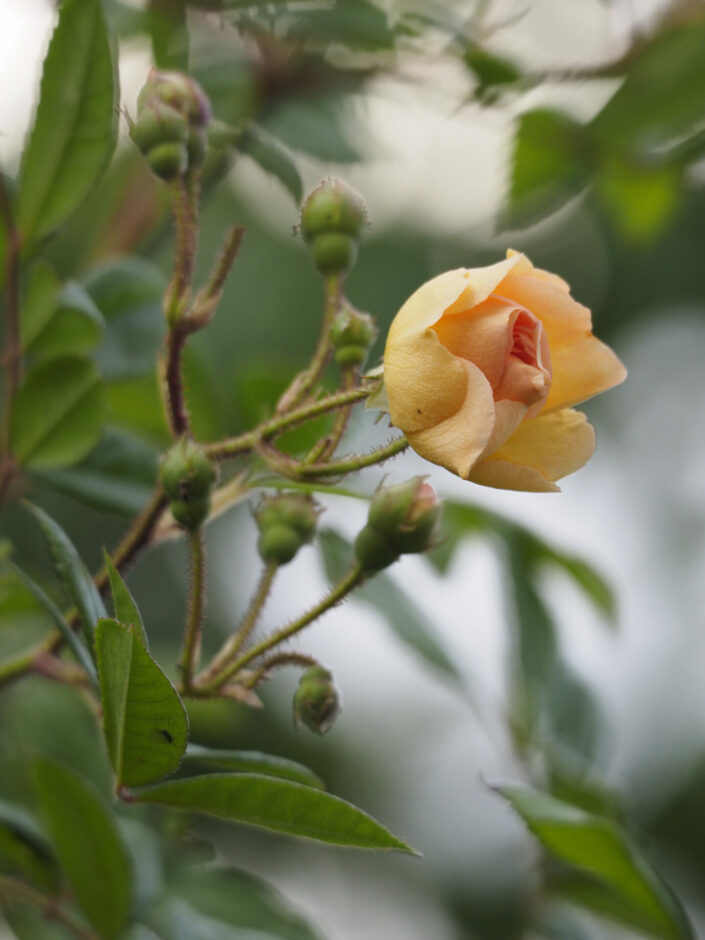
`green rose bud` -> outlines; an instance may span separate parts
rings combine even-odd
[[[355,541],[355,552],[358,562],[365,571],[376,571],[388,566],[402,554],[424,552],[434,544],[440,517],[441,506],[432,487],[421,477],[416,477],[407,482],[379,489],[371,502],[367,523]]]
[[[286,493],[265,499],[257,509],[255,517],[260,533],[257,545],[260,556],[265,562],[283,565],[292,560],[302,546],[310,542],[315,534],[318,510],[313,500],[308,495],[300,493]]]
[[[175,444],[167,453],[162,460],[160,468],[160,482],[170,502],[170,508],[176,521],[189,530],[197,529],[206,519],[210,510],[211,493],[216,481],[216,469],[198,444],[185,437]]]
[[[337,315],[332,327],[330,336],[331,342],[335,350],[335,360],[342,366],[363,366],[369,351],[377,336],[377,330],[373,320],[370,315],[348,308],[343,310]]]
[[[337,180],[331,179],[319,185],[307,198],[302,206],[300,226],[300,232],[305,241],[310,244],[314,261],[322,273],[345,273],[354,265],[357,254],[357,245],[367,217],[364,204],[358,195]]]
[[[333,676],[331,672],[322,666],[313,666],[306,670],[301,677],[293,702],[294,719],[297,724],[302,723],[311,730],[321,735],[325,734],[332,726],[341,709],[341,704],[339,694],[333,681]]]

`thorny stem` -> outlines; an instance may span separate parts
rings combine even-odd
[[[312,666],[318,665],[318,661],[313,657],[306,654],[294,652],[281,652],[266,658],[258,668],[251,673],[246,680],[242,683],[244,687],[249,689],[254,688],[267,673],[276,668],[288,666],[297,666],[305,668]]]
[[[308,611],[279,630],[271,634],[242,655],[208,683],[200,691],[215,691],[249,663],[285,641],[303,629],[327,611],[339,603],[357,586],[363,581],[365,574],[357,562],[351,569],[329,592],[321,601]]]
[[[336,416],[333,427],[319,458],[315,461],[310,461],[313,463],[330,457],[334,454],[344,435],[348,425],[352,411],[352,405],[349,405],[340,410]],[[343,390],[348,390],[355,387],[360,372],[356,366],[344,367],[342,371],[342,384]]]
[[[11,428],[13,403],[22,377],[22,353],[20,333],[19,272],[21,249],[21,237],[16,225],[8,192],[3,178],[0,173],[0,213],[7,237],[5,282],[5,304],[6,334],[3,361],[6,370],[4,410],[2,421],[0,452],[0,507],[4,501],[7,491],[16,471],[16,467],[11,450]]]
[[[17,878],[1,875],[0,880],[0,898],[7,903],[11,903],[13,899],[30,904],[42,911],[45,916],[56,921],[65,927],[81,940],[100,940],[99,935],[83,924],[71,913],[63,908],[55,897],[49,897]]]
[[[202,527],[190,534],[191,570],[191,591],[188,617],[185,629],[182,653],[179,665],[182,675],[183,691],[188,692],[192,689],[193,677],[200,655],[201,640],[206,598],[205,583],[205,574],[206,556],[204,532]]]
[[[237,631],[228,640],[199,679],[197,684],[208,684],[210,680],[226,667],[244,645],[254,629],[269,594],[279,566],[275,563],[269,562],[263,568],[257,587],[246,612]]]
[[[359,387],[329,395],[301,408],[274,416],[250,431],[236,437],[206,445],[204,449],[211,460],[229,459],[252,451],[260,441],[266,441],[291,428],[321,415],[364,399],[372,392],[371,388]]]
[[[186,341],[186,332],[177,325],[169,330],[166,339],[166,347],[164,359],[164,380],[163,387],[166,410],[173,436],[177,438],[190,431],[190,423],[185,399],[182,366],[183,352]]]
[[[320,335],[315,352],[308,368],[298,374],[282,395],[277,405],[276,414],[281,415],[291,409],[302,400],[319,379],[328,361],[331,352],[330,339],[330,332],[336,313],[340,306],[342,287],[342,276],[338,274],[328,275],[325,281],[325,300],[324,311]]]
[[[337,461],[314,463],[303,463],[266,444],[261,445],[258,450],[264,461],[275,471],[294,480],[306,480],[339,476],[358,471],[366,467],[381,463],[401,453],[409,446],[406,438],[402,436],[391,441],[383,446],[365,454],[350,456]]]
[[[219,257],[207,283],[203,290],[204,296],[211,301],[218,298],[221,293],[244,238],[245,230],[243,226],[236,225],[231,227],[228,231]]]

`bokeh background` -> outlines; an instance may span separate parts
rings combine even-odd
[[[245,223],[247,237],[215,323],[195,339],[188,364],[191,405],[201,438],[237,432],[265,414],[290,376],[304,364],[317,334],[322,289],[303,244],[295,236],[297,192],[334,173],[363,194],[372,220],[346,291],[354,304],[378,317],[382,337],[402,302],[422,281],[446,269],[492,262],[511,246],[570,281],[574,296],[593,309],[596,333],[613,346],[629,368],[628,383],[585,406],[599,434],[597,454],[556,496],[496,492],[466,484],[410,454],[385,468],[392,481],[426,472],[442,496],[519,522],[565,554],[587,559],[615,591],[616,609],[610,616],[555,565],[540,569],[534,583],[569,682],[545,698],[528,753],[517,746],[515,674],[518,627],[510,553],[492,525],[476,526],[436,563],[409,557],[394,567],[385,593],[343,605],[306,633],[302,645],[334,669],[346,706],[333,731],[322,741],[292,727],[290,704],[296,677],[281,673],[268,687],[262,712],[235,705],[192,709],[195,740],[219,746],[254,747],[303,760],[322,774],[333,791],[361,805],[422,851],[423,860],[329,850],[213,823],[204,828],[222,856],[269,879],[332,940],[564,937],[573,940],[642,936],[547,900],[538,846],[488,783],[521,778],[556,749],[578,763],[580,780],[611,797],[689,910],[698,934],[705,936],[705,620],[705,435],[702,361],[705,344],[705,5],[644,0],[523,0],[230,4],[110,2],[109,11],[121,43],[122,106],[130,113],[151,61],[190,69],[212,96],[216,117],[240,129],[237,154],[213,160],[205,189],[200,261],[206,271],[228,223]],[[49,247],[59,272],[82,279],[98,299],[118,256],[135,251],[144,259],[143,293],[128,308],[114,310],[98,361],[109,381],[112,431],[102,462],[89,458],[78,473],[48,473],[32,480],[32,498],[56,515],[93,565],[149,491],[156,453],[166,434],[153,379],[147,371],[162,336],[159,296],[169,269],[171,242],[165,200],[125,138],[110,173],[91,201]],[[89,720],[69,696],[35,680],[4,692],[0,704],[6,762],[0,789],[5,797],[19,790],[12,758],[26,746],[40,747],[100,776],[94,737],[77,733]],[[50,0],[3,0],[0,10],[0,51],[6,90],[0,101],[0,162],[7,173],[16,169],[56,11]],[[241,505],[212,524],[209,629],[214,646],[243,610],[257,574],[250,509]],[[187,585],[184,548],[177,542],[157,547],[128,576],[162,661],[173,659]],[[327,584],[319,547],[311,547],[286,574],[265,615],[271,624],[317,597]],[[19,509],[10,508],[1,523],[25,567],[39,571],[46,558]],[[351,537],[364,521],[364,503],[340,497],[325,499],[324,526]],[[432,663],[400,638],[416,625],[434,638],[459,674]],[[14,614],[0,621],[5,651],[20,647],[38,624]],[[384,438],[368,413],[351,428],[350,449]],[[358,482],[370,494],[381,473]]]

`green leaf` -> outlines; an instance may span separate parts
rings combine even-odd
[[[643,166],[633,161],[607,160],[600,168],[596,178],[597,192],[619,231],[628,239],[639,241],[647,241],[660,233],[672,218],[680,204],[684,188],[682,167],[677,165]]]
[[[117,787],[134,787],[155,781],[177,769],[185,750],[188,734],[188,722],[183,704],[174,686],[143,646],[134,630],[112,619],[101,619],[97,625],[95,637],[103,710],[103,727],[108,750],[115,773]]]
[[[38,261],[31,269],[29,280],[21,308],[20,326],[22,347],[24,351],[28,350],[47,326],[55,312],[61,285],[60,279],[52,267],[44,261]]]
[[[52,842],[64,873],[89,921],[106,940],[116,938],[125,925],[130,911],[132,890],[132,874],[126,848],[117,828],[114,816],[100,793],[84,778],[63,764],[43,756],[36,759],[35,776],[38,798]]]
[[[271,933],[281,940],[321,940],[320,934],[289,906],[288,902],[266,882],[245,872],[230,868],[219,867],[204,871],[188,870],[169,886],[173,894],[187,901],[195,910],[218,917],[230,926]]]
[[[233,750],[220,750],[189,743],[183,762],[203,764],[219,767],[231,771],[254,773],[288,780],[319,789],[324,789],[324,783],[315,773],[297,762],[284,758],[255,751]]]
[[[326,46],[332,43],[338,43],[352,49],[370,52],[393,49],[395,42],[395,35],[388,23],[387,14],[375,3],[365,0],[346,0],[345,4],[336,4],[329,7],[312,6],[299,11],[294,7],[290,13],[292,24],[291,31],[307,42],[316,42]]]
[[[565,882],[573,886],[564,893],[579,905],[619,920],[662,940],[695,940],[686,915],[677,899],[645,856],[633,843],[625,831],[609,818],[589,813],[531,788],[517,785],[502,785],[495,788],[510,804],[549,853],[573,869]]]
[[[101,341],[105,326],[103,319],[98,309],[84,289],[76,282],[67,282],[58,297],[52,317],[30,346],[29,351],[33,356],[44,359],[67,355],[79,355],[88,353]]]
[[[355,592],[355,598],[373,606],[385,619],[397,637],[427,663],[443,672],[457,682],[463,679],[453,662],[436,639],[436,629],[392,578],[383,573],[377,573],[374,578]],[[347,565],[352,555],[352,548],[346,540],[333,530],[326,530],[320,534],[319,540],[322,548],[322,555],[327,576],[334,583],[347,571]]]
[[[58,886],[58,871],[55,857],[50,845],[36,820],[23,807],[0,799],[0,873],[12,874],[29,880],[39,887],[49,891],[55,891]]]
[[[99,619],[106,616],[105,607],[92,579],[73,544],[64,531],[51,517],[38,507],[28,502],[24,503],[34,516],[39,525],[50,553],[54,568],[65,590],[77,609],[88,641],[92,644],[93,632],[95,625]]]
[[[66,620],[57,606],[36,582],[28,575],[12,563],[10,563],[16,575],[20,578],[36,600],[41,604],[63,636],[64,640],[73,653],[79,663],[95,683],[97,679],[97,674],[90,654]]]
[[[164,275],[156,265],[137,257],[129,257],[101,264],[83,279],[83,285],[106,321],[106,330],[103,342],[96,352],[96,361],[102,375],[108,380],[133,378],[153,371],[157,353],[165,330],[162,303],[166,282]]]
[[[536,538],[532,538],[532,549],[536,559],[540,563],[544,562],[554,566],[569,577],[584,593],[609,623],[616,623],[617,601],[613,589],[599,572],[590,564],[580,557],[564,553]]]
[[[189,65],[189,37],[187,25],[187,8],[185,3],[174,3],[169,0],[151,0],[147,13],[147,22],[152,43],[153,56],[156,67],[160,69],[175,70],[187,72]]]
[[[320,790],[289,781],[252,774],[213,774],[164,783],[148,789],[136,795],[138,800],[206,814],[233,821],[332,844],[361,848],[397,850],[414,854],[414,850],[361,810],[346,801]]]
[[[31,468],[61,467],[75,463],[87,454],[98,441],[103,426],[105,406],[105,392],[95,366],[87,359],[71,356],[66,356],[45,362],[28,374],[16,397],[12,418],[12,449],[19,462]]]
[[[546,109],[539,109],[521,114],[515,138],[509,192],[509,223],[529,221],[538,213],[554,210],[588,184],[591,175],[586,160],[585,131],[579,123],[564,113]]]
[[[132,518],[142,510],[153,492],[157,469],[156,451],[149,445],[131,435],[113,428],[107,428],[96,447],[83,461],[71,468],[40,471],[33,471],[32,477],[40,480],[43,484],[101,512],[108,512]]]
[[[303,185],[299,171],[292,155],[286,147],[262,128],[249,121],[246,128],[237,141],[238,150],[246,154],[259,165],[263,171],[276,177],[289,192],[297,206],[301,203],[303,192]]]
[[[104,548],[104,560],[108,572],[112,593],[115,619],[122,624],[134,627],[137,635],[145,649],[149,648],[148,640],[141,614],[127,585],[115,566],[108,552]]]
[[[18,220],[25,239],[35,241],[45,236],[65,221],[83,202],[104,170],[113,152],[117,136],[117,78],[101,0],[65,0],[61,7],[58,24],[52,38],[44,64],[36,118],[23,155],[18,202]]]
[[[166,896],[149,914],[150,925],[156,930],[159,936],[173,940],[279,940],[278,935],[258,930],[241,929],[233,928],[218,917],[216,911],[211,915],[200,912],[182,898],[177,896]]]
[[[339,95],[318,95],[307,99],[297,97],[294,103],[282,103],[260,119],[264,128],[274,137],[293,150],[313,155],[321,160],[339,163],[351,163],[359,161],[364,157],[360,142],[365,139],[365,133],[355,120],[348,107],[349,99],[344,99]]]

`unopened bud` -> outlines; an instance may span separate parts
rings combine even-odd
[[[169,501],[172,514],[178,523],[190,530],[198,528],[207,519],[210,509],[211,495],[216,479],[216,469],[198,444],[184,437],[173,446],[162,459],[160,470],[160,482]]]
[[[178,72],[159,71],[153,68],[138,97],[137,106],[137,119],[131,130],[131,137],[148,160],[153,171],[162,179],[170,180],[202,164],[205,157],[207,129],[211,114],[210,103],[205,93],[199,84],[188,76]]]
[[[260,533],[257,545],[260,556],[265,562],[283,565],[292,560],[300,548],[312,540],[316,530],[318,511],[315,503],[308,495],[300,493],[286,493],[265,499],[254,514]]]
[[[330,339],[335,351],[335,360],[342,366],[363,366],[369,351],[377,336],[377,330],[372,317],[367,314],[349,308],[345,308],[337,315],[331,330]]]
[[[365,571],[376,571],[388,566],[402,554],[417,553],[425,551],[433,545],[440,517],[441,506],[432,487],[420,476],[403,483],[379,489],[371,502],[367,523],[358,536],[355,543],[355,553],[359,563]]]
[[[314,666],[307,669],[302,675],[294,697],[293,706],[295,723],[302,723],[311,730],[322,735],[330,729],[341,710],[340,696],[334,683],[332,673],[323,666]]]
[[[322,273],[345,273],[354,265],[357,255],[357,245],[367,218],[365,207],[360,197],[337,180],[329,179],[318,186],[307,198],[302,206],[300,226],[301,235],[310,246],[315,264]]]

